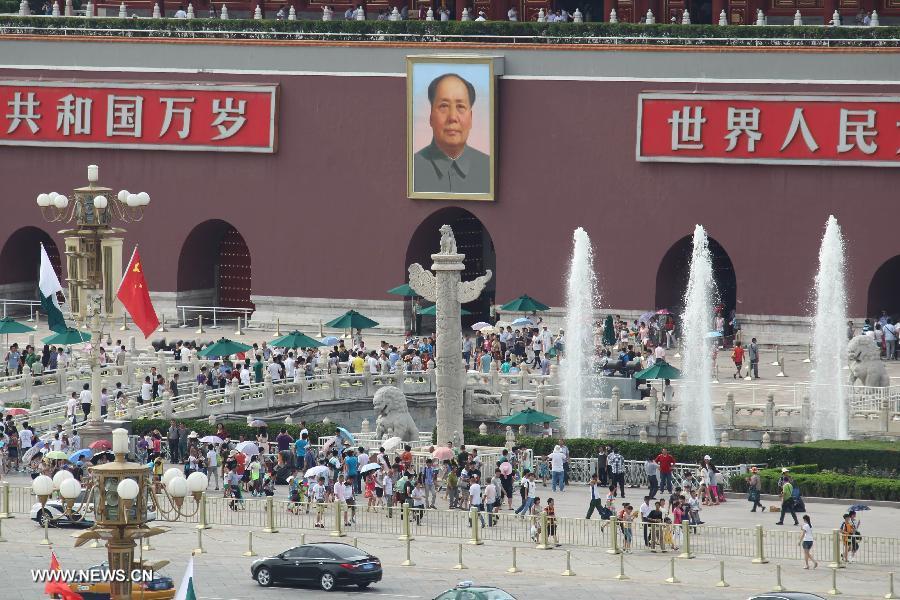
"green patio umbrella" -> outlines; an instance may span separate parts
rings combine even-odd
[[[549,310],[550,307],[534,299],[527,295],[523,295],[501,306],[501,310],[516,312],[533,312]]]
[[[89,341],[91,337],[90,333],[69,327],[64,330],[53,334],[41,340],[46,344],[68,346]]]
[[[510,416],[499,419],[499,423],[503,425],[528,425],[549,422],[557,420],[559,418],[548,414],[544,413],[531,408],[526,408],[525,410]]]
[[[250,350],[252,347],[243,343],[232,341],[224,337],[200,351],[197,356],[204,358],[213,357],[225,357]]]
[[[35,331],[35,329],[23,324],[8,317],[0,318],[0,334],[6,334],[6,346],[9,347],[8,338],[9,334],[15,334]]]
[[[681,377],[681,372],[676,368],[672,366],[663,360],[657,360],[654,365],[635,374],[633,379],[640,380],[663,379],[677,379]]]
[[[296,330],[274,340],[271,345],[275,347],[292,348],[312,348],[325,346],[326,345]]]
[[[386,291],[390,294],[402,296],[407,297],[415,297],[419,295],[407,284],[403,284]]]
[[[341,329],[362,329],[373,328],[379,324],[354,310],[350,310],[343,315],[325,324],[326,327]]]
[[[607,316],[604,322],[603,331],[603,341],[604,345],[608,346],[612,346],[616,343],[616,338],[612,315],[607,315]]]
[[[436,316],[436,305],[432,305],[427,307],[419,309],[417,314],[424,315]],[[461,315],[470,315],[471,312],[461,307]]]

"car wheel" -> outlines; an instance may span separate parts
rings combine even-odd
[[[264,587],[268,587],[272,585],[273,581],[270,569],[266,567],[262,567],[257,571],[255,579],[257,580],[258,584]]]
[[[371,582],[367,582],[363,583],[358,583],[357,585],[361,590],[364,589],[368,588],[370,586]]]
[[[47,509],[42,509],[39,514],[38,521],[41,527],[49,526],[53,526],[53,520],[51,512]]]
[[[329,572],[326,572],[321,575],[320,580],[320,587],[325,591],[334,591],[336,583],[335,578],[333,574]]]

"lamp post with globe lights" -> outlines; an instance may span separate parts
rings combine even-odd
[[[88,186],[74,189],[71,198],[56,192],[38,194],[36,201],[41,210],[44,220],[50,223],[72,224],[73,228],[60,231],[65,237],[65,253],[67,257],[67,279],[69,286],[69,310],[74,319],[83,320],[87,315],[87,305],[93,295],[101,294],[105,316],[112,317],[119,316],[114,296],[122,271],[122,234],[126,230],[113,226],[113,222],[130,223],[142,221],[145,207],[150,204],[150,196],[146,192],[134,193],[124,190],[114,194],[112,189],[99,185],[99,166],[88,165]]]
[[[186,480],[179,469],[172,468],[165,473],[161,493],[154,492],[150,468],[145,465],[127,461],[128,432],[121,428],[112,431],[112,450],[116,458],[108,463],[91,467],[92,485],[85,491],[68,471],[60,471],[52,478],[42,475],[34,479],[32,488],[43,507],[55,490],[62,497],[65,514],[71,518],[94,512],[94,525],[76,536],[76,548],[92,540],[106,540],[109,570],[129,573],[143,567],[134,563],[135,541],[163,533],[164,529],[148,526],[148,513],[151,509],[168,522],[196,514],[202,504],[202,495],[208,484],[207,476],[199,472],[191,474]],[[110,600],[131,600],[133,584],[129,576],[116,578],[111,582]],[[185,505],[185,499],[190,493],[196,504],[190,512]],[[75,500],[83,493],[82,502],[76,509]]]
[[[81,435],[86,445],[101,439],[108,439],[112,427],[105,426],[100,409],[100,390],[102,386],[99,363],[99,350],[102,337],[102,318],[116,318],[119,308],[114,296],[122,275],[122,249],[124,229],[113,227],[112,222],[132,223],[143,220],[144,209],[150,202],[150,196],[145,192],[135,194],[123,189],[115,195],[112,189],[99,185],[99,166],[88,165],[88,186],[74,189],[71,198],[55,192],[38,194],[36,201],[46,222],[72,224],[72,228],[59,231],[65,238],[69,307],[72,318],[81,321],[90,329],[91,337],[89,359],[92,401],[90,419],[81,429]]]

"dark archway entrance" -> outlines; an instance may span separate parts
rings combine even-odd
[[[463,280],[470,280],[483,275],[489,268],[494,274],[481,295],[476,301],[467,304],[463,307],[472,313],[463,317],[463,325],[467,326],[478,321],[488,321],[490,314],[490,307],[494,303],[496,284],[496,256],[493,242],[490,234],[481,221],[472,213],[456,206],[438,210],[425,218],[412,235],[407,251],[403,274],[404,280],[408,280],[408,265],[419,262],[424,268],[430,268],[432,263],[431,255],[439,251],[439,234],[438,230],[441,225],[448,224],[452,227],[457,244],[458,251],[466,255],[464,262],[465,270],[462,274]]]
[[[55,271],[62,283],[60,254],[56,244],[49,234],[37,227],[28,226],[19,229],[12,233],[0,251],[0,298],[38,300],[38,282],[40,263],[40,244],[43,243]],[[12,313],[12,308],[8,308],[8,312]]]
[[[684,297],[688,281],[690,261],[692,250],[692,236],[686,236],[676,242],[664,256],[657,271],[655,301],[657,309],[665,308],[676,314],[682,314]],[[722,245],[709,236],[708,244],[712,262],[714,280],[719,294],[718,302],[723,306],[723,315],[726,321],[726,335],[732,334],[729,323],[732,310],[736,310],[737,290],[736,274],[730,258]]]
[[[244,239],[234,226],[223,220],[214,219],[199,224],[190,233],[183,244],[178,263],[177,288],[177,303],[181,306],[210,306],[254,309],[251,299],[252,280],[250,251]]]
[[[869,285],[867,299],[866,317],[879,318],[883,309],[889,315],[896,320],[900,315],[900,254],[887,260],[877,269]]]

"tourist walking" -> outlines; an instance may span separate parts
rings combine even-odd
[[[563,492],[565,487],[564,474],[565,476],[564,468],[565,456],[559,445],[556,445],[553,452],[548,457],[551,464],[551,479],[552,491],[556,492],[558,487],[560,492]]]
[[[649,489],[649,496],[654,499],[655,499],[657,491],[660,489],[659,482],[659,465],[655,462],[655,458],[651,456],[646,459],[644,466],[645,473],[648,479]]]
[[[758,371],[759,359],[759,347],[756,339],[754,336],[748,348],[748,356],[750,363],[748,371],[748,377],[752,376],[753,379],[759,379]]]
[[[659,479],[660,477],[659,489],[667,491],[671,494],[673,491],[672,474],[675,463],[675,458],[669,454],[666,448],[662,448],[660,454],[655,458],[655,462],[659,465]]]
[[[758,468],[754,466],[755,467],[751,467],[751,475],[747,478],[748,486],[748,495],[747,497],[748,501],[752,502],[752,507],[750,512],[756,512],[757,507],[764,510],[764,506],[760,503],[760,478],[758,474]]]
[[[621,498],[625,498],[625,470],[624,457],[618,453],[617,449],[613,447],[607,457],[611,479],[611,487],[618,485]]]
[[[786,512],[789,512],[793,518],[795,526],[799,524],[795,510],[795,505],[793,495],[793,486],[790,477],[786,475],[783,475],[784,479],[782,486],[782,501],[779,521],[775,523],[782,526]],[[787,469],[782,469],[783,474],[787,472]]]
[[[515,512],[515,514],[519,514],[526,515],[534,505],[537,491],[536,487],[535,476],[533,472],[528,472],[521,484],[525,492],[525,497],[522,504]]]
[[[603,505],[603,500],[601,496],[597,475],[593,474],[590,481],[590,486],[591,497],[586,517],[585,518],[589,520],[596,509],[602,519],[604,516],[605,507]]]
[[[801,545],[803,549],[805,566],[804,569],[808,569],[811,561],[814,565],[814,569],[818,567],[818,562],[813,558],[812,551],[814,540],[813,531],[809,515],[802,515],[803,524],[801,526],[801,539],[798,545]]]
[[[740,341],[736,341],[732,353],[732,359],[736,369],[735,375],[734,373],[732,378],[737,379],[742,378],[742,367],[744,355],[744,350]]]

